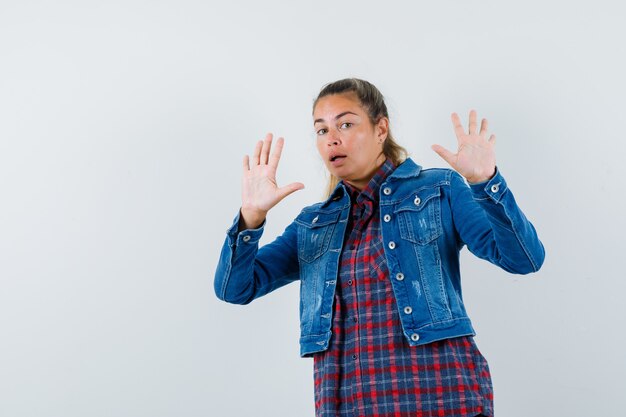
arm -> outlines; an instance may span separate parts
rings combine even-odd
[[[257,142],[252,158],[245,156],[243,162],[242,191],[242,206],[232,225],[228,230],[217,267],[215,276],[214,287],[217,297],[225,301],[238,304],[246,304],[298,278],[297,233],[295,223],[288,226],[284,233],[271,243],[259,249],[258,243],[263,231],[267,212],[288,195],[304,187],[302,183],[292,183],[280,188],[276,183],[276,172],[284,142],[283,138],[279,138],[274,149],[270,154],[272,143],[272,134],[268,134],[264,141]]]
[[[477,256],[499,266],[510,273],[524,274],[537,271],[543,263],[545,252],[534,228],[517,205],[512,193],[500,172],[496,170],[494,177],[488,181],[468,186],[459,174],[453,172],[451,183],[451,205],[455,227],[463,243],[467,244],[469,250]]]
[[[299,271],[297,251],[297,232],[295,222],[288,226],[280,237],[259,249],[258,242],[264,230],[265,222],[257,229],[248,229],[238,232],[241,217],[239,213],[227,233],[215,274],[214,289],[218,298],[225,301],[236,304],[248,304],[253,300],[266,294],[299,278]]]
[[[543,263],[545,252],[533,226],[526,218],[515,202],[513,195],[495,164],[495,135],[491,135],[487,140],[487,119],[482,120],[479,133],[477,130],[476,112],[472,109],[469,116],[469,130],[465,132],[456,113],[451,116],[458,143],[457,154],[437,145],[433,145],[433,149],[459,173],[452,173],[451,188],[451,204],[454,224],[463,243],[467,244],[472,253],[497,265],[510,272],[522,274],[537,271]],[[469,188],[461,176],[465,177],[469,183]]]

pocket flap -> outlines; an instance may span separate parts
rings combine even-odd
[[[309,228],[313,228],[322,227],[332,223],[336,223],[340,215],[341,211],[327,212],[317,212],[313,211],[311,212],[303,212],[297,217],[295,221],[299,224],[305,227]]]
[[[421,211],[427,204],[431,199],[438,197],[441,195],[440,187],[433,187],[429,188],[425,188],[413,193],[408,197],[396,206],[395,211],[396,213],[404,211]]]

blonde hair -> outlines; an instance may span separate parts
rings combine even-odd
[[[374,125],[383,117],[389,118],[388,111],[382,93],[372,84],[367,81],[355,78],[347,78],[327,84],[323,87],[315,100],[313,104],[313,112],[320,99],[326,96],[337,94],[341,94],[354,93],[359,101],[361,106],[366,112],[371,123]],[[393,162],[397,166],[406,160],[408,153],[405,148],[398,144],[391,133],[390,127],[387,136],[383,144],[383,154]],[[328,198],[340,180],[330,172],[325,195]]]

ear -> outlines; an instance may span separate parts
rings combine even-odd
[[[380,117],[375,127],[377,139],[378,139],[379,143],[383,143],[386,139],[388,135],[389,127],[389,119],[386,117]]]

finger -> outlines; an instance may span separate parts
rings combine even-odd
[[[265,138],[263,142],[263,144],[260,157],[260,164],[264,165],[268,163],[268,160],[271,147],[272,135],[271,133],[268,133]]]
[[[258,141],[255,147],[252,160],[254,166],[259,165],[261,150],[263,145],[263,141]]]
[[[496,137],[495,134],[492,134],[488,141],[490,143],[494,145],[495,145],[496,141]]]
[[[457,113],[452,113],[451,118],[453,125],[455,133],[458,139],[465,134],[465,133],[462,126],[460,118]]]
[[[271,154],[270,160],[269,161],[269,165],[274,167],[275,169],[278,165],[278,163],[281,157],[283,146],[284,148],[284,138],[280,137],[279,137],[277,141]]]
[[[250,170],[249,161],[249,156],[247,155],[245,155],[243,159],[243,167],[242,167],[244,172],[246,172]]]
[[[477,123],[476,111],[474,110],[470,110],[469,117],[469,128],[468,132],[471,136],[472,135],[476,133]]]
[[[292,183],[285,186],[279,188],[278,191],[280,200],[284,199],[287,196],[294,192],[304,188],[304,184],[297,182],[296,183]]]
[[[431,146],[431,150],[432,149],[449,164],[453,167],[454,167],[456,154],[455,154],[443,147],[439,145],[436,144]]]
[[[480,136],[484,136],[487,134],[488,126],[488,120],[483,118],[481,122],[481,126],[479,134]]]

